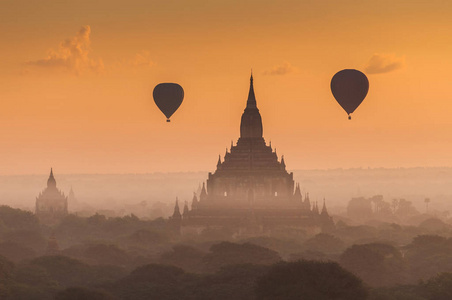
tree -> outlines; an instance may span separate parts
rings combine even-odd
[[[441,272],[448,272],[452,270],[452,239],[448,239],[437,235],[421,235],[414,238],[411,244],[407,246],[407,250],[405,257],[410,269],[410,273],[412,277],[412,281],[415,282],[421,279],[427,279]]]
[[[282,259],[277,252],[263,247],[248,243],[243,244],[239,244],[227,242],[221,242],[221,243],[212,245],[208,254],[204,256],[202,263],[203,269],[208,272],[214,272],[227,265],[252,263],[250,264],[260,264],[269,265],[280,261]]]
[[[5,227],[9,229],[24,230],[36,230],[39,226],[39,222],[35,215],[31,212],[12,208],[8,206],[2,205],[4,206],[0,206],[0,219]]]
[[[59,292],[55,297],[55,300],[78,300],[82,299],[97,300],[112,300],[119,299],[104,291],[100,290],[92,289],[81,287],[71,287]]]
[[[347,213],[349,217],[354,219],[357,220],[363,220],[370,219],[372,216],[373,211],[372,210],[372,203],[370,199],[367,199],[363,197],[358,197],[360,198],[352,198],[349,202],[347,208]]]
[[[336,237],[329,234],[320,233],[305,242],[304,245],[308,250],[326,253],[341,253],[345,247],[343,241]]]
[[[164,243],[162,242],[167,242],[168,238],[168,237],[163,234],[159,232],[152,231],[145,229],[139,229],[131,234],[127,239],[127,243],[135,245],[146,246],[154,245]]]
[[[419,224],[419,228],[423,229],[429,232],[442,233],[447,233],[449,229],[450,226],[442,221],[442,220],[435,218],[429,218]]]
[[[66,287],[71,286],[84,285],[89,283],[94,280],[91,268],[87,265],[77,260],[63,256],[44,256],[33,259],[30,263],[30,265],[38,266],[44,269],[49,275],[52,279],[58,282],[60,286]]]
[[[12,280],[13,272],[15,267],[14,264],[5,258],[1,256],[0,257],[0,299],[7,299],[10,295],[10,287]]]
[[[394,213],[399,216],[402,217],[408,217],[413,215],[420,214],[412,204],[412,202],[404,199],[399,199],[397,202],[396,208]]]
[[[419,289],[417,285],[395,285],[397,286],[385,287],[375,288],[370,291],[369,300],[430,300],[420,295]]]
[[[383,196],[381,195],[377,195],[370,198],[370,200],[373,205],[373,211],[374,215],[381,217],[384,217],[392,214],[391,211],[390,203],[387,202],[383,200]]]
[[[387,286],[405,282],[405,273],[406,267],[402,257],[400,251],[391,245],[376,243],[371,243],[373,244],[354,245],[346,250],[340,257],[340,262],[343,267],[352,272],[361,278],[367,283],[373,286]]]
[[[15,262],[18,262],[25,259],[29,259],[35,257],[36,255],[35,251],[29,247],[24,246],[24,245],[8,241],[7,241],[0,243],[0,255],[1,255]]]
[[[92,244],[94,245],[89,245],[86,249],[84,253],[84,257],[88,259],[96,262],[100,264],[120,265],[124,265],[128,262],[129,258],[126,253],[115,245],[97,244]]]
[[[271,267],[270,270],[257,281],[256,294],[256,299],[265,300],[277,299],[281,300],[286,299],[294,299],[309,300],[313,299],[320,300],[347,300],[352,299],[357,300],[366,299],[368,292],[360,279],[344,269],[334,262],[300,261],[295,262],[281,262]]]
[[[420,284],[420,293],[428,299],[431,300],[448,300],[452,299],[452,273],[442,273],[431,278],[424,283],[422,281]]]
[[[268,270],[269,266],[246,264],[227,266],[214,274],[204,275],[191,287],[187,290],[186,294],[188,294],[190,290],[192,291],[190,299],[204,299],[227,300],[231,299],[238,300],[246,300],[255,298],[255,285],[258,278]]]
[[[185,273],[182,269],[172,266],[149,264],[140,267],[131,272],[131,274],[115,283],[112,287],[116,295],[117,295],[122,299],[138,300],[139,299],[157,299],[161,300],[168,299],[188,299],[187,295],[183,291],[185,283],[190,281],[190,276]]]
[[[162,263],[176,266],[188,271],[194,272],[199,271],[200,264],[202,260],[206,253],[196,248],[190,246],[184,245],[175,245],[171,251],[163,253],[160,259]]]

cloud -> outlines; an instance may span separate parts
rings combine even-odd
[[[148,51],[141,51],[141,52],[136,54],[131,64],[136,67],[150,67],[154,64],[150,57],[150,52]]]
[[[127,58],[117,59],[108,67],[108,71],[112,72],[137,71],[142,71],[154,66],[154,62],[151,58],[151,52],[143,50]]]
[[[375,53],[370,59],[365,69],[366,73],[371,74],[375,74],[386,73],[394,71],[402,68],[405,64],[405,57],[397,57],[393,54],[381,54]]]
[[[27,65],[48,69],[58,69],[74,73],[78,75],[84,72],[89,71],[98,73],[104,71],[104,66],[101,59],[94,59],[90,58],[90,50],[91,52],[90,43],[90,36],[91,30],[89,25],[82,27],[74,37],[67,39],[60,44],[58,50],[49,50],[47,58],[28,62]]]
[[[299,69],[293,66],[288,62],[283,62],[282,64],[274,66],[272,69],[268,70],[263,72],[264,75],[284,75],[295,72]]]

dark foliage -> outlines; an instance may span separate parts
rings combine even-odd
[[[0,255],[1,255],[15,262],[18,262],[25,259],[30,259],[36,256],[36,252],[31,248],[18,243],[7,241],[0,243]]]
[[[206,253],[196,248],[190,246],[184,245],[175,245],[171,251],[166,252],[161,255],[160,261],[164,264],[173,265],[181,268],[186,271],[193,272],[198,272],[202,271],[200,263],[201,263],[203,258],[206,254]]]
[[[452,273],[441,273],[427,280],[425,283],[421,282],[419,290],[421,295],[423,295],[426,299],[433,300],[448,300],[452,299]]]
[[[433,235],[422,235],[416,237],[411,244],[407,247],[407,251],[405,257],[410,267],[409,271],[412,282],[416,282],[421,279],[425,280],[441,272],[452,272],[452,239],[448,239],[444,237]]]
[[[106,264],[123,265],[127,264],[129,258],[125,252],[114,245],[96,244],[87,247],[84,252],[84,256],[88,259],[92,260],[99,264]]]
[[[341,265],[361,278],[367,283],[374,286],[381,286],[394,285],[398,283],[403,283],[406,281],[405,276],[406,266],[401,255],[400,251],[393,246],[385,244],[372,243],[374,244],[354,245],[349,248],[341,255],[340,260]]]
[[[206,299],[227,300],[232,299],[241,300],[254,299],[257,279],[267,272],[269,266],[246,264],[244,265],[239,265],[227,266],[216,273],[199,277],[197,281],[189,288],[192,290],[191,295],[191,299]]]
[[[223,242],[211,246],[210,251],[202,260],[202,267],[205,272],[214,272],[220,269],[224,266],[230,265],[251,263],[252,264],[260,264],[269,265],[277,262],[281,260],[281,258],[278,253],[272,250],[259,246],[247,243],[243,244],[238,244],[227,242]]]
[[[37,230],[39,227],[39,221],[33,213],[26,211],[12,208],[8,206],[0,206],[0,223],[3,225],[1,227],[11,230]]]
[[[257,283],[256,294],[256,299],[280,299],[333,300],[331,299],[343,300],[356,299],[354,300],[366,299],[368,293],[361,280],[349,272],[345,270],[336,263],[332,262],[299,261],[290,263],[285,262],[281,262],[271,267],[267,274],[260,278]]]
[[[192,276],[186,275],[182,269],[172,266],[151,264],[140,267],[135,270],[128,276],[114,284],[112,288],[117,296],[118,295],[121,299],[163,299],[186,299],[184,289],[185,285],[189,284]]]
[[[101,290],[91,289],[80,287],[70,287],[56,294],[55,300],[112,300],[119,299],[106,292]]]
[[[326,253],[341,253],[344,249],[344,242],[338,238],[330,234],[320,233],[305,242],[303,246],[308,250]]]
[[[428,300],[428,299],[420,295],[419,287],[416,285],[396,285],[398,286],[376,288],[371,290],[368,300]]]

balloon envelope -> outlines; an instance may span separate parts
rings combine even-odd
[[[351,69],[344,69],[344,70],[337,72],[333,77],[331,81],[331,90],[336,100],[347,113],[350,114],[354,112],[356,108],[360,105],[366,96],[368,92],[369,86],[369,82],[365,74],[357,70]]]
[[[182,87],[178,84],[174,83],[160,83],[155,87],[153,91],[153,95],[154,101],[159,109],[160,109],[167,118],[167,122],[170,122],[169,118],[173,115],[176,110],[178,109],[182,102],[184,97],[184,91]]]

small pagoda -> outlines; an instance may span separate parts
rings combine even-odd
[[[68,214],[68,199],[66,195],[57,188],[55,179],[53,173],[53,169],[51,169],[50,175],[47,181],[47,186],[39,195],[36,199],[36,209],[35,213],[41,223],[48,225],[53,225],[57,223]]]

